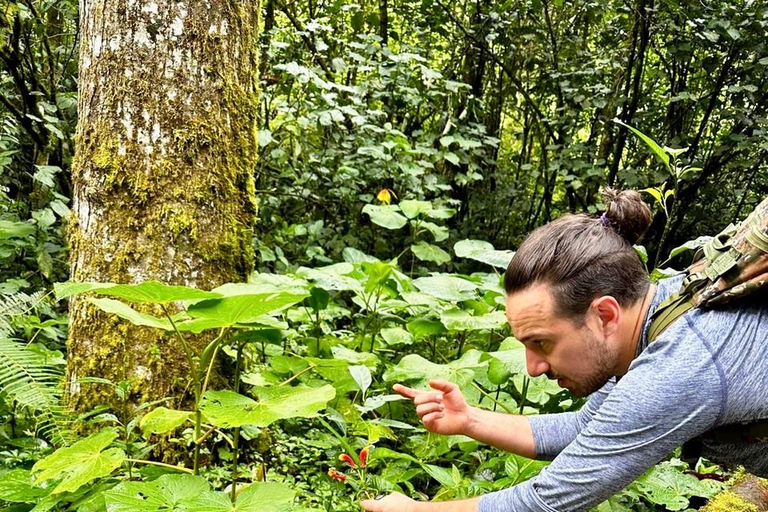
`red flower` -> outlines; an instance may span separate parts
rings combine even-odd
[[[366,446],[368,447],[363,448],[359,453],[359,458],[361,467],[365,467],[370,450],[370,447]]]
[[[349,454],[344,453],[340,455],[339,456],[339,460],[345,462],[350,465],[353,469],[357,469],[358,467],[354,460],[353,460]]]
[[[346,475],[342,474],[335,470],[336,469],[330,468],[332,469],[329,469],[327,474],[332,478],[343,482],[346,481]]]

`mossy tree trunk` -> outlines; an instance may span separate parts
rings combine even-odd
[[[81,0],[79,118],[73,176],[73,218],[70,226],[71,280],[128,283],[156,280],[208,289],[226,282],[245,280],[253,265],[252,226],[256,211],[252,173],[257,151],[257,35],[259,3],[248,0]],[[102,403],[116,405],[117,399],[109,387],[77,382],[85,376],[130,382],[129,405],[163,397],[182,398],[189,382],[187,364],[177,340],[152,329],[137,328],[98,311],[84,300],[75,298],[70,304],[70,332],[68,344],[68,393],[70,404],[80,412]]]

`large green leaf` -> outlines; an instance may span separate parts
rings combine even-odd
[[[484,315],[474,316],[462,309],[456,308],[443,312],[440,317],[441,322],[448,330],[455,331],[489,330],[498,329],[506,324],[506,317],[504,311],[494,311]]]
[[[478,285],[468,280],[446,274],[437,274],[430,277],[424,277],[414,280],[412,284],[422,292],[444,300],[458,302],[475,298],[475,291],[478,287]]]
[[[715,494],[718,489],[699,480],[695,476],[683,473],[668,463],[663,463],[652,468],[638,479],[635,484],[644,498],[654,504],[662,505],[672,511],[682,510],[688,507],[690,497],[696,496],[708,498]]]
[[[188,314],[195,318],[206,318],[220,321],[225,325],[232,326],[239,323],[245,323],[256,322],[262,315],[283,309],[299,302],[309,295],[308,291],[300,293],[283,292],[273,293],[266,293],[247,295],[237,295],[216,299],[205,300],[192,305],[188,309]]]
[[[467,258],[501,268],[506,268],[514,255],[514,251],[504,251],[494,249],[493,245],[485,241],[465,239],[454,244],[454,251],[457,257],[463,258]]]
[[[182,411],[169,409],[165,407],[158,407],[142,417],[140,423],[140,427],[146,436],[151,433],[163,434],[173,430],[185,423],[187,420],[192,418],[193,414],[191,411]]]
[[[387,328],[381,329],[380,333],[382,337],[389,346],[402,345],[411,345],[414,340],[411,333],[399,327]]]
[[[423,213],[427,213],[432,210],[432,205],[430,201],[408,200],[403,200],[398,205],[403,214],[409,219],[412,219]]]
[[[336,391],[332,385],[315,388],[303,386],[291,387],[253,387],[253,393],[259,398],[258,402],[232,391],[207,391],[201,404],[201,409],[208,420],[218,426],[228,428],[249,425],[264,427],[278,420],[297,417],[308,418],[317,416],[319,411],[324,408],[328,402],[335,397]]]
[[[165,318],[160,318],[144,313],[138,312],[126,304],[117,300],[104,298],[100,299],[96,298],[88,298],[87,300],[98,307],[103,311],[109,313],[114,314],[129,321],[135,325],[153,327],[168,330],[172,330],[173,328],[169,320]]]
[[[423,221],[419,223],[420,227],[425,229],[429,231],[434,237],[437,242],[443,241],[447,239],[449,235],[449,231],[447,227],[438,225],[434,223],[427,221]]]
[[[295,493],[288,485],[275,482],[254,482],[238,493],[235,504],[232,505],[227,494],[222,492],[206,491],[191,503],[187,504],[183,507],[183,512],[289,512],[292,508]]]
[[[296,272],[296,274],[314,282],[316,286],[329,291],[341,291],[345,290],[362,291],[363,287],[361,283],[355,279],[346,275],[354,272],[354,265],[345,262],[318,268],[314,268],[300,267]]]
[[[32,224],[28,222],[20,222],[4,220],[0,220],[0,239],[17,238],[22,238],[33,235],[36,231],[36,227]]]
[[[407,218],[398,213],[399,209],[396,205],[374,205],[368,204],[363,208],[362,212],[368,214],[373,223],[388,229],[394,230],[402,228],[407,222]]]
[[[444,364],[433,363],[416,354],[409,354],[402,358],[399,363],[384,374],[384,381],[391,382],[418,381],[417,385],[425,386],[427,381],[431,379],[446,379],[462,387],[472,382],[474,378],[475,370],[483,367],[488,364],[480,361],[481,352],[474,350],[468,350],[460,359]]]
[[[33,486],[30,471],[25,469],[15,469],[7,472],[0,475],[0,501],[15,502],[35,502],[45,495],[49,494],[49,490]]]
[[[107,512],[151,512],[188,510],[185,505],[193,505],[202,494],[210,491],[209,483],[203,477],[184,474],[166,474],[151,482],[124,482],[104,493]]]
[[[125,454],[121,449],[115,448],[106,449],[118,436],[116,428],[108,428],[90,436],[68,447],[61,448],[38,462],[31,468],[37,484],[49,480],[60,480],[51,493],[55,494],[68,491],[73,492],[92,480],[106,476],[121,465],[125,458]]]
[[[444,264],[450,262],[451,258],[449,254],[440,248],[436,246],[423,241],[421,241],[416,244],[411,246],[414,255],[421,261],[430,261],[439,264]]]
[[[159,304],[179,301],[209,299],[221,297],[220,294],[183,286],[169,285],[153,280],[135,284],[92,283],[94,282],[79,283],[75,282],[57,283],[55,289],[57,298],[61,299],[70,295],[91,291],[95,293],[138,303],[155,303]]]

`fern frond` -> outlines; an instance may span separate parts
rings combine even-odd
[[[10,317],[25,314],[32,310],[42,301],[45,296],[44,291],[38,291],[31,295],[21,292],[7,296],[0,296],[0,338],[7,338],[12,336],[14,329],[9,320]]]
[[[0,338],[0,394],[15,403],[21,409],[28,411],[38,422],[37,430],[56,443],[66,442],[64,431],[66,431],[67,415],[62,405],[62,393],[63,365],[54,362],[43,354],[35,351],[23,343],[7,339]]]

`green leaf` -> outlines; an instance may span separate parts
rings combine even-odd
[[[661,266],[665,265],[668,262],[675,257],[687,251],[695,251],[699,249],[705,245],[713,237],[704,235],[689,241],[675,248],[671,251],[669,256],[665,262],[660,265]]]
[[[424,221],[420,223],[420,227],[425,229],[429,231],[434,237],[436,242],[442,241],[447,239],[449,235],[448,227],[440,226],[428,221]]]
[[[201,410],[210,422],[218,426],[228,428],[250,425],[262,427],[281,419],[300,417],[307,418],[316,417],[321,409],[325,408],[327,402],[335,397],[336,391],[330,384],[317,388],[303,386],[291,387],[253,387],[253,393],[259,398],[258,402],[239,394],[229,391],[207,391],[201,403]]]
[[[494,311],[484,315],[474,316],[461,309],[455,308],[444,312],[440,316],[441,323],[449,330],[454,331],[493,330],[504,326],[507,321],[504,311]]]
[[[395,230],[403,227],[407,222],[407,218],[398,213],[399,209],[398,205],[374,205],[368,204],[363,208],[362,213],[368,214],[372,222],[387,229]]]
[[[435,219],[440,219],[444,220],[453,217],[458,211],[452,208],[446,208],[442,207],[440,208],[433,208],[426,213],[427,217]]]
[[[327,291],[321,288],[313,287],[310,291],[310,297],[306,300],[311,308],[316,311],[320,311],[325,309],[328,307],[330,296]]]
[[[32,224],[28,222],[19,222],[4,220],[0,220],[0,240],[12,238],[24,238],[28,236],[34,235],[36,231],[36,227]]]
[[[690,497],[696,496],[708,498],[716,493],[716,489],[705,484],[692,475],[686,474],[668,463],[662,463],[652,468],[636,481],[636,485],[643,497],[652,503],[661,505],[672,511],[682,510],[688,507]]]
[[[430,261],[439,264],[444,264],[450,262],[451,258],[449,254],[440,248],[436,246],[423,241],[422,241],[410,247],[416,257],[421,261]]]
[[[363,365],[357,365],[353,366],[349,366],[348,370],[358,387],[362,392],[364,395],[372,383],[372,376],[370,371],[367,366]]]
[[[152,327],[167,330],[172,330],[173,328],[170,322],[165,318],[160,318],[147,314],[138,312],[124,303],[117,300],[104,298],[105,299],[87,298],[88,302],[92,303],[104,312],[114,314],[129,321],[135,325]]]
[[[398,205],[403,214],[409,219],[415,218],[419,215],[429,213],[432,209],[432,205],[430,201],[408,200],[403,200]]]
[[[469,350],[459,359],[446,364],[439,364],[433,363],[416,354],[409,354],[402,358],[399,363],[384,374],[384,380],[387,382],[418,381],[417,385],[425,387],[429,379],[446,379],[462,387],[466,386],[472,382],[475,370],[483,367],[487,364],[479,361],[481,353],[475,350]]]
[[[137,482],[125,481],[104,493],[107,512],[151,512],[188,510],[186,504],[192,505],[204,493],[210,491],[209,483],[203,477],[191,475],[166,474],[153,481],[147,482]]]
[[[74,492],[92,480],[106,476],[121,465],[125,458],[125,454],[121,449],[115,448],[105,450],[118,436],[116,428],[109,428],[92,435],[68,447],[60,448],[52,454],[37,462],[32,469],[36,484],[52,479],[60,480],[51,493],[56,494],[67,491]]]
[[[404,345],[411,345],[414,340],[412,334],[401,328],[382,328],[380,333],[382,337],[389,346]]]
[[[428,336],[438,335],[447,332],[446,328],[441,322],[424,318],[416,318],[407,324],[407,329],[417,340]]]
[[[514,251],[504,251],[494,249],[493,245],[485,241],[464,239],[454,244],[454,251],[457,257],[463,258],[467,258],[501,268],[507,268],[514,254]]]
[[[234,506],[230,501],[228,493],[206,490],[194,499],[185,499],[180,501],[181,506],[178,510],[185,512],[288,512],[292,507],[295,493],[288,485],[274,482],[254,482],[244,489],[239,491]]]
[[[345,262],[318,268],[313,268],[301,267],[297,269],[296,274],[309,280],[313,281],[316,286],[329,291],[342,291],[346,290],[357,291],[362,291],[363,287],[359,281],[346,275],[351,273],[355,270],[353,265]]]
[[[412,283],[416,288],[422,292],[447,301],[453,301],[457,302],[475,298],[475,291],[478,287],[478,285],[467,280],[446,274],[437,274],[430,277],[426,277],[415,279]]]
[[[193,413],[189,411],[182,411],[169,409],[165,407],[158,407],[142,417],[140,423],[140,427],[146,437],[151,433],[162,434],[169,432],[184,424],[188,419],[192,420]]]
[[[460,159],[456,154],[451,152],[448,152],[444,154],[444,156],[445,160],[456,166],[460,166]]]
[[[36,502],[40,498],[49,494],[49,490],[38,487],[32,486],[31,474],[29,470],[23,469],[16,469],[6,472],[0,475],[0,501],[28,503],[29,502]]]
[[[665,166],[670,171],[669,162],[669,154],[652,139],[635,128],[623,122],[617,118],[614,118],[614,122],[629,129],[645,143]]]
[[[75,282],[55,283],[54,287],[56,295],[59,300],[72,295],[92,291],[98,294],[122,299],[130,302],[141,303],[153,303],[160,304],[179,301],[207,299],[221,297],[221,294],[183,286],[166,285],[157,281],[146,281],[141,283],[128,285],[109,283],[85,282],[81,283]]]
[[[219,321],[228,326],[245,323],[255,322],[263,315],[284,309],[301,301],[308,296],[308,292],[297,293],[285,292],[230,296],[219,299],[212,299],[201,301],[190,306],[187,311],[192,318],[206,318]]]

